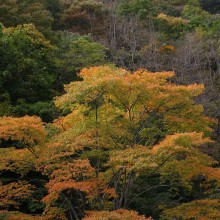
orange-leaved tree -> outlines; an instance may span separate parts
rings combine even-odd
[[[8,219],[18,219],[20,215],[20,219],[32,219],[27,216],[12,211],[23,210],[27,201],[32,200],[34,205],[34,200],[32,196],[36,189],[36,180],[30,179],[31,172],[36,172],[35,165],[35,161],[38,157],[38,152],[37,148],[41,146],[44,142],[46,137],[46,132],[43,123],[40,118],[33,116],[26,116],[21,118],[5,117],[0,118],[0,174],[1,172],[0,183],[1,187],[0,192],[0,204],[1,210],[9,210],[10,212],[3,211],[0,215]]]
[[[188,189],[188,185],[194,185],[194,179],[203,174],[208,176],[204,188],[215,190],[218,184],[218,170],[212,167],[216,162],[199,150],[197,146],[210,141],[207,137],[211,134],[211,127],[215,121],[203,115],[203,107],[193,101],[195,97],[203,93],[204,87],[200,85],[179,86],[171,83],[169,79],[174,76],[174,72],[164,72],[152,73],[141,69],[133,73],[127,71],[123,69],[105,66],[82,69],[79,75],[84,81],[73,82],[65,86],[66,94],[56,98],[55,102],[58,107],[68,114],[54,122],[51,126],[56,130],[56,134],[50,142],[39,161],[40,166],[43,172],[49,172],[50,182],[47,186],[50,193],[44,199],[49,211],[53,204],[64,204],[72,218],[81,218],[87,210],[117,209],[134,207],[136,199],[152,189],[163,187],[169,187],[170,192],[177,186],[171,182],[167,182],[172,171],[169,167],[181,171],[182,163],[194,160],[194,165],[201,168],[194,171],[191,175],[187,176],[190,171],[191,167],[186,165],[186,171],[177,173],[178,184]],[[154,175],[158,176],[157,185],[152,186],[151,180]],[[182,139],[188,140],[188,145],[181,142],[178,146],[178,141]],[[74,176],[76,169],[81,174],[81,178]],[[85,165],[87,170],[77,165],[82,163]],[[53,159],[45,160],[50,154]],[[215,175],[211,176],[209,171],[214,171]],[[69,172],[70,169],[74,170],[70,176]],[[215,186],[209,185],[211,180]],[[54,173],[59,173],[62,177]],[[167,135],[173,135],[166,138]]]
[[[171,82],[170,78],[174,76],[174,72],[163,72],[151,73],[142,69],[132,73],[120,68],[101,66],[82,70],[79,75],[83,80],[65,86],[66,94],[56,98],[55,103],[63,112],[63,116],[44,126],[37,117],[11,118],[3,117],[0,124],[0,137],[2,141],[1,151],[7,156],[3,159],[8,162],[2,168],[7,174],[7,169],[15,173],[20,172],[19,181],[3,182],[4,202],[8,199],[8,207],[3,208],[12,211],[18,210],[24,212],[22,208],[23,200],[30,197],[31,193],[37,185],[31,186],[25,177],[34,171],[46,183],[42,200],[45,205],[39,212],[44,219],[106,219],[110,217],[114,219],[142,219],[146,218],[129,209],[134,209],[146,216],[150,216],[155,213],[150,209],[152,201],[155,210],[165,211],[163,216],[168,215],[165,209],[171,209],[173,214],[182,203],[190,204],[190,202],[206,200],[208,205],[210,196],[214,199],[217,195],[220,183],[219,170],[216,166],[217,162],[201,150],[200,146],[208,144],[214,144],[209,137],[212,131],[211,127],[216,121],[203,115],[203,106],[195,103],[194,98],[200,95],[205,88],[201,85],[180,86]],[[23,184],[24,191],[19,191],[20,197],[5,192],[15,184]],[[16,212],[10,213],[5,212],[5,215],[16,215]],[[13,151],[19,152],[18,158]],[[156,200],[157,195],[161,199]],[[17,213],[20,217],[23,213]]]

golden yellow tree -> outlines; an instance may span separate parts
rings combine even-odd
[[[56,99],[56,106],[70,114],[57,120],[52,124],[57,130],[57,134],[50,143],[51,147],[47,154],[58,156],[57,160],[49,163],[61,164],[66,155],[70,161],[80,162],[81,159],[88,160],[93,170],[94,178],[100,182],[105,181],[103,187],[107,190],[114,189],[114,193],[109,197],[102,193],[103,188],[96,184],[91,191],[96,192],[95,187],[101,189],[92,200],[93,206],[86,198],[86,203],[91,209],[98,206],[98,209],[127,208],[132,203],[133,191],[137,188],[136,183],[140,175],[145,175],[147,181],[154,173],[161,176],[159,187],[167,184],[166,180],[172,171],[169,167],[176,168],[179,172],[178,181],[186,187],[193,183],[193,178],[197,178],[203,171],[209,180],[218,183],[217,174],[218,170],[211,167],[216,162],[195,148],[207,142],[206,138],[211,132],[211,126],[215,121],[203,115],[203,107],[195,103],[193,98],[201,94],[205,88],[201,85],[179,86],[170,82],[169,78],[174,76],[174,72],[165,72],[151,73],[142,69],[132,73],[122,69],[105,66],[82,69],[79,76],[84,80],[79,82],[73,82],[65,86],[66,94]],[[198,167],[190,176],[185,175],[191,167],[186,165],[186,171],[182,173],[180,167],[185,165],[180,163],[179,156],[184,155],[194,155],[194,165]],[[67,190],[67,186],[71,189],[78,190],[83,192],[84,180],[78,180],[72,176],[72,185],[65,185],[67,180],[63,180],[58,183]],[[177,142],[182,139],[188,139],[189,146],[181,142],[179,150]],[[185,156],[183,160],[186,164],[193,159]],[[42,164],[47,167],[47,163],[43,159]],[[215,172],[214,176],[209,175],[211,171]],[[87,195],[92,196],[91,192],[87,191]],[[81,183],[81,189],[76,186]],[[174,135],[166,138],[167,135]],[[58,168],[53,168],[52,172]],[[199,168],[202,168],[200,173]]]

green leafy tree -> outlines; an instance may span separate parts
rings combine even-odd
[[[19,25],[14,28],[4,28],[3,32],[0,38],[0,52],[2,56],[0,63],[0,77],[1,81],[0,85],[1,97],[1,101],[6,104],[15,106],[21,102],[21,100],[28,103],[35,103],[39,101],[43,102],[51,100],[55,93],[55,92],[52,88],[52,84],[56,78],[55,69],[55,65],[52,56],[53,47],[39,31],[31,24],[27,24],[23,25]]]
[[[63,89],[63,84],[69,83],[74,80],[79,80],[77,74],[82,68],[86,67],[90,67],[100,65],[107,63],[106,57],[106,53],[107,49],[102,45],[100,43],[94,42],[90,36],[82,36],[75,34],[65,31],[67,32],[57,32],[57,40],[58,50],[55,51],[55,55],[57,70],[57,76],[55,84],[59,89]]]
[[[146,18],[150,16],[151,17],[155,15],[156,13],[156,6],[153,2],[152,0],[133,0],[129,1],[122,1],[121,5],[119,10],[122,15],[137,15],[141,17],[142,19]]]

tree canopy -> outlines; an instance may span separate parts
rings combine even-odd
[[[171,219],[184,220],[218,220],[220,216],[220,165],[220,107],[220,21],[220,0],[34,0],[0,0],[0,111],[0,219],[7,220],[53,220],[99,220],[121,219],[134,220],[166,220]]]
[[[183,207],[188,211],[188,204],[206,201],[211,204],[215,201],[208,197],[216,195],[220,182],[220,170],[216,167],[217,161],[200,150],[199,146],[213,143],[209,137],[216,120],[204,116],[202,106],[195,103],[194,98],[202,93],[205,88],[201,85],[180,86],[168,81],[174,76],[174,72],[162,72],[152,73],[142,69],[132,73],[123,69],[109,66],[100,66],[83,69],[79,75],[83,80],[71,83],[65,86],[66,94],[56,98],[55,104],[58,108],[62,109],[65,115],[46,125],[39,118],[27,116],[22,118],[5,117],[1,118],[0,129],[0,138],[3,144],[1,150],[4,155],[1,159],[2,185],[1,201],[4,205],[5,210],[2,215],[22,215],[14,211],[24,212],[24,204],[35,205],[39,211],[43,210],[42,217],[48,219],[56,218],[61,219],[119,219],[123,216],[129,219],[150,219],[128,210],[133,208],[137,200],[141,198],[144,204],[149,201],[143,197],[150,191],[166,188],[167,194],[170,198],[166,204],[162,201],[157,205],[164,206],[165,211],[161,216],[165,219],[175,215],[184,215],[179,207]],[[178,203],[183,200],[189,202],[176,207],[172,205],[171,198]],[[16,180],[8,182],[6,177],[9,172],[16,176]],[[28,177],[34,171],[38,177],[32,184]],[[218,216],[218,212],[210,206],[210,216]],[[147,209],[135,208],[144,215]],[[12,194],[8,194],[9,189],[16,190]],[[36,191],[41,191],[35,200]],[[6,212],[7,208],[14,212]]]

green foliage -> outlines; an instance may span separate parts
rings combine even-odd
[[[0,106],[0,117],[4,116],[8,116],[13,114],[13,108],[9,101],[7,100],[3,100],[5,101],[1,101]]]
[[[157,25],[167,38],[168,39],[177,39],[185,34],[185,30],[187,29],[188,22],[189,21],[180,17],[175,17],[169,16],[165,14],[159,14],[156,18]]]
[[[37,115],[42,118],[42,120],[46,122],[50,122],[52,121],[57,117],[58,113],[52,101],[48,101],[43,102],[41,101],[32,103],[28,103],[23,99],[19,99],[13,109],[13,114],[21,116],[30,115],[30,116]]]
[[[34,2],[29,0],[18,0],[14,1],[8,0],[1,0],[0,3],[0,21],[7,27],[16,26],[20,24],[32,23],[43,33],[47,35],[50,35],[51,29],[51,25],[53,21],[53,19],[50,13],[46,8],[45,1],[43,0],[35,0]]]
[[[120,14],[125,15],[137,15],[141,17],[142,19],[146,18],[150,16],[150,17],[154,15],[155,15],[156,10],[155,12],[156,7],[152,0],[132,0],[128,1],[122,1],[122,3],[119,10]]]
[[[207,24],[207,20],[210,19],[211,15],[208,12],[204,11],[199,7],[194,6],[190,5],[185,5],[183,12],[183,18],[184,18],[190,21],[190,23],[189,25],[190,29],[194,29],[196,27],[200,27],[198,26],[205,27]]]
[[[205,35],[209,35],[213,37],[219,36],[219,31],[220,23],[219,14],[213,15],[206,11],[201,9],[200,7],[189,5],[185,5],[182,16],[186,19],[189,20],[189,24],[188,25],[187,30],[192,31],[199,28],[200,29],[201,29],[204,34]]]
[[[53,48],[48,40],[31,24],[26,24],[24,25],[20,25],[14,28],[6,28],[3,30],[3,34],[0,38],[0,49],[1,53],[0,68],[0,74],[1,84],[0,82],[1,100],[4,102],[8,102],[15,106],[20,99],[22,99],[28,103],[33,103],[39,101],[44,101],[51,100],[55,93],[51,86],[54,81],[56,76],[54,72],[55,68],[55,64],[51,57]]]
[[[59,0],[46,0],[46,7],[48,11],[50,11],[51,14],[53,18],[52,29],[55,30],[59,29],[60,22],[62,13],[61,1]]]
[[[33,102],[39,100],[44,100],[49,98],[53,95],[53,91],[51,91],[50,86],[56,76],[53,72],[53,62],[51,58],[51,53],[53,48],[49,42],[44,37],[40,32],[38,32],[34,25],[28,25],[20,25],[15,28],[11,28],[5,29],[2,37],[0,42],[1,46],[1,53],[2,55],[0,67],[1,87],[1,91],[4,93],[9,93],[12,101],[14,104],[19,98],[23,98],[28,101]]]
[[[106,48],[102,45],[96,42],[94,42],[90,36],[82,36],[68,32],[57,32],[57,44],[59,49],[55,51],[56,63],[58,73],[56,81],[56,86],[63,88],[63,85],[72,81],[78,79],[77,74],[82,68],[87,67],[93,66],[102,65],[106,63]]]
[[[3,32],[3,25],[4,24],[0,23],[0,36],[2,36]]]

